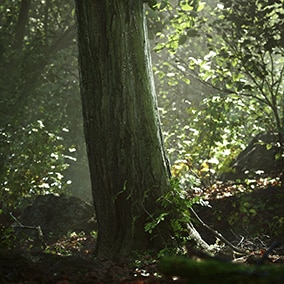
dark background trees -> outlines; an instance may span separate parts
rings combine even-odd
[[[3,1],[0,6],[1,20],[0,56],[1,60],[0,73],[1,88],[0,129],[1,160],[0,167],[1,200],[6,207],[19,205],[18,202],[24,197],[31,197],[38,193],[72,191],[83,198],[90,198],[90,188],[82,128],[80,100],[77,70],[77,50],[75,42],[74,8],[72,2],[68,1],[59,2],[50,0],[41,2],[28,1]]]

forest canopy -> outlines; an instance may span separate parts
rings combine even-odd
[[[251,3],[239,1],[220,1],[200,2],[192,7],[188,1],[163,1],[156,3],[150,3],[147,15],[158,99],[167,149],[172,163],[180,159],[186,159],[197,171],[206,182],[213,183],[245,147],[253,137],[262,132],[278,133],[280,141],[283,131],[283,48],[284,36],[283,31],[284,13],[281,1],[255,1]],[[74,8],[70,2],[51,1],[35,3],[24,0],[20,6],[11,1],[4,1],[1,5],[1,106],[1,185],[4,189],[2,197],[8,204],[18,202],[19,198],[37,193],[60,191],[64,188],[74,189],[77,193],[86,190],[82,195],[89,196],[88,167],[83,165],[86,161],[81,127],[80,103],[76,65],[75,27],[72,12]],[[85,176],[86,183],[79,182],[71,178],[76,171]]]

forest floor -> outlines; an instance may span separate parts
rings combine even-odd
[[[263,262],[275,265],[284,263],[284,246],[282,242],[284,238],[284,188],[278,179],[265,179],[249,184],[217,184],[205,190],[202,194],[211,206],[195,206],[196,211],[201,219],[209,226],[223,235],[226,239],[239,248],[247,252],[243,255],[234,254],[229,247],[216,239],[213,233],[196,221],[194,224],[206,242],[214,245],[219,250],[216,258],[250,265]],[[130,262],[116,263],[108,261],[100,262],[94,258],[94,245],[95,237],[92,233],[74,232],[52,243],[48,243],[48,247],[44,249],[21,247],[7,250],[3,247],[0,251],[0,283],[56,283],[60,284],[75,283],[184,283],[194,283],[181,278],[161,275],[157,267],[158,261],[145,254]],[[202,258],[207,256],[196,250],[188,257]],[[272,247],[277,240],[277,246]],[[269,250],[269,254],[265,253]]]

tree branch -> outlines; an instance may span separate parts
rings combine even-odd
[[[17,224],[17,226],[14,226],[14,228],[18,228],[32,230],[36,230],[38,234],[38,239],[43,247],[46,248],[47,246],[46,242],[44,240],[44,236],[42,231],[41,226],[26,226],[24,225],[20,222],[19,221],[12,213],[13,212],[10,212],[10,216],[14,219]]]
[[[47,48],[47,52],[50,54],[53,54],[71,45],[73,39],[75,39],[76,31],[74,26],[69,26],[62,34],[58,35],[58,36],[51,45]]]
[[[22,0],[21,3],[20,10],[16,27],[15,35],[15,39],[14,48],[16,48],[16,49],[20,48],[23,42],[24,37],[25,33],[25,29],[28,22],[28,15],[30,8],[31,4],[31,0]]]

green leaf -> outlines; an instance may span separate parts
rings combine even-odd
[[[187,32],[187,36],[191,37],[195,37],[199,35],[198,31],[194,29],[189,29]]]
[[[178,43],[179,45],[183,45],[186,41],[187,39],[187,35],[184,35],[184,34],[180,36]]]
[[[250,209],[249,211],[254,217],[257,213],[258,212],[254,209]]]
[[[183,2],[180,4],[183,11],[192,11],[193,9],[193,7],[188,4],[189,3]]]
[[[197,10],[197,12],[199,12],[203,10],[205,6],[206,3],[204,2],[200,2],[202,3],[199,3]]]
[[[268,150],[272,149],[273,145],[271,144],[266,144],[266,149]]]

